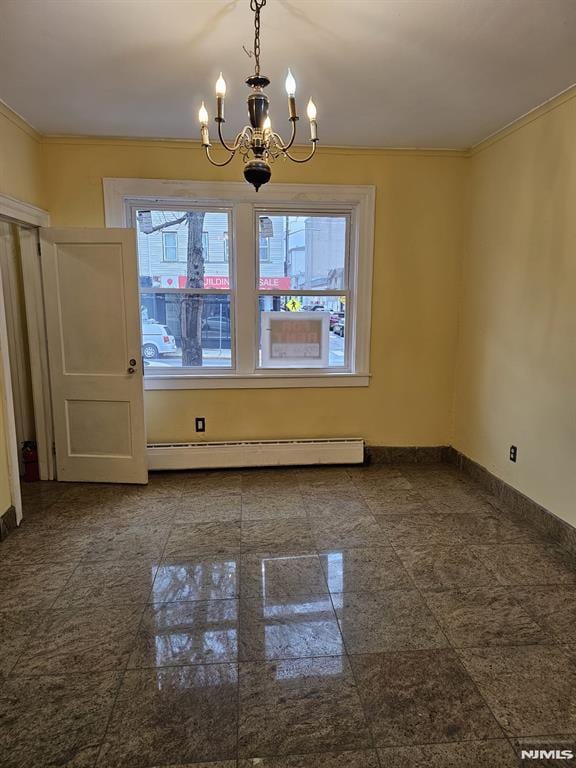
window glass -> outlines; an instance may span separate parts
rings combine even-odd
[[[345,210],[340,202],[329,208],[329,201],[288,204],[285,211],[262,198],[254,205],[232,199],[229,203],[199,208],[200,193],[188,201],[157,198],[154,209],[146,209],[136,198],[130,206],[131,218],[136,220],[139,265],[144,372],[156,379],[185,374],[210,375],[214,370],[240,378],[269,371],[269,377],[283,378],[283,371],[309,371],[313,377],[324,372],[345,374],[366,370],[365,319],[371,303],[361,297],[367,283],[364,271],[360,272],[365,257],[351,203]],[[242,329],[242,336],[235,339],[234,328]]]
[[[141,292],[142,344],[142,351],[146,369],[153,369],[159,372],[170,367],[231,367],[231,330],[230,297],[226,295],[201,295],[190,293],[153,293]]]
[[[163,255],[164,261],[174,262],[178,261],[178,237],[177,232],[163,232]]]
[[[259,214],[259,289],[306,290],[337,290],[346,288],[347,216],[341,215],[326,216],[318,215],[283,215]]]
[[[270,261],[270,238],[266,237],[260,237],[259,242],[259,258],[260,262],[266,262],[266,263]]]
[[[346,363],[346,297],[330,296],[298,296],[284,295],[270,296],[259,296],[259,360],[262,367],[294,368],[323,367],[343,367]],[[270,313],[278,313],[279,318],[289,321],[275,327],[270,324]],[[308,322],[296,325],[291,320],[298,322],[301,318]]]
[[[227,211],[138,210],[137,215],[137,234],[141,288],[189,288],[228,289],[230,283],[227,239],[229,228],[229,217]]]

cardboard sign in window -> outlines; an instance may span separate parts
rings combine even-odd
[[[301,368],[318,367],[329,367],[329,313],[320,311],[298,312],[274,312],[266,311],[261,313],[261,335],[262,367],[297,367]]]

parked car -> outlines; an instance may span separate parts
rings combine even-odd
[[[142,355],[145,360],[155,359],[163,355],[177,352],[178,350],[174,337],[166,326],[156,322],[144,321],[142,324]]]
[[[343,317],[334,325],[333,332],[337,335],[344,337],[345,331],[345,318]]]
[[[333,328],[342,321],[344,321],[345,316],[345,312],[332,312],[330,316],[329,326],[331,331],[335,329]]]
[[[230,348],[231,338],[231,330],[229,318],[223,315],[213,315],[204,318],[202,322],[202,334],[201,339],[203,348]]]

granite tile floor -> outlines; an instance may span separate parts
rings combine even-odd
[[[446,465],[334,467],[152,474],[148,487],[40,483],[24,486],[25,523],[0,546],[0,767],[7,768],[382,768],[492,768],[565,763],[520,761],[521,748],[576,749],[576,565],[549,541],[544,540],[463,475]]]

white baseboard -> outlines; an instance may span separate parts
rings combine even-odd
[[[362,463],[364,459],[364,440],[355,438],[351,439],[251,441],[207,443],[153,444],[148,445],[149,470],[165,470],[244,467],[333,464],[353,464]]]

